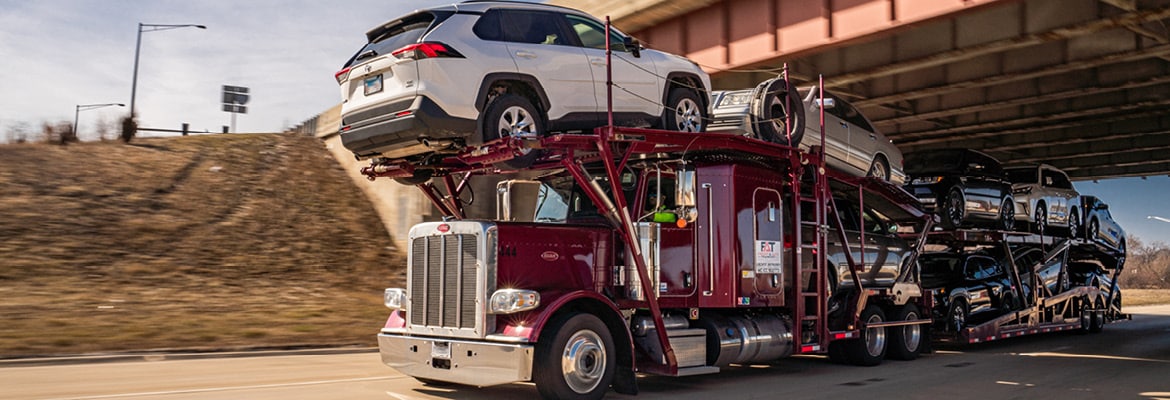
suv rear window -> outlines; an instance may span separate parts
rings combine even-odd
[[[438,16],[430,12],[423,12],[416,14],[410,15],[373,30],[367,34],[371,41],[357,52],[343,67],[349,67],[363,60],[382,55],[387,55],[398,49],[410,44],[417,43],[430,26],[439,18],[445,19],[448,15]]]

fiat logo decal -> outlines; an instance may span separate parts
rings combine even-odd
[[[546,261],[553,262],[551,261],[556,261],[560,258],[559,254],[553,251],[546,251],[541,254],[541,258]]]

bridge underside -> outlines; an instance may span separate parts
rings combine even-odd
[[[828,87],[860,107],[905,153],[960,147],[980,149],[1006,162],[1052,163],[1078,180],[1170,174],[1170,34],[1165,21],[1170,18],[1170,0],[699,0],[553,0],[600,16],[611,15],[618,27],[635,35],[651,47],[688,56],[711,72],[715,89],[745,88],[776,75],[786,62],[796,78],[810,83],[823,73]]]

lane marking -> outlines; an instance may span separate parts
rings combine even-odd
[[[1137,361],[1161,363],[1170,363],[1170,361],[1157,359],[1142,358],[1118,356],[1101,355],[1081,354],[1058,353],[1050,352],[1037,352],[1035,353],[1018,353],[1017,356],[1034,357],[1047,357],[1070,358],[1077,358],[1100,359],[1109,360],[1132,361]]]
[[[216,392],[259,389],[321,385],[327,384],[361,382],[385,380],[398,379],[404,378],[404,376],[384,376],[380,377],[371,377],[328,380],[255,385],[218,387],[147,392],[123,393],[119,394],[88,396],[54,398],[50,400],[86,400],[157,396],[187,394]]]

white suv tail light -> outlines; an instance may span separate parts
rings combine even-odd
[[[424,42],[407,45],[396,50],[390,53],[399,59],[410,59],[419,60],[429,58],[465,58],[462,54],[446,45],[438,42]]]

